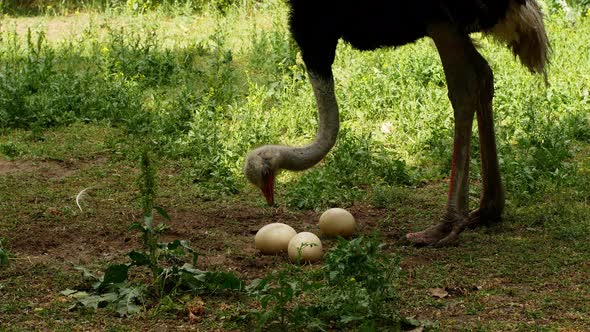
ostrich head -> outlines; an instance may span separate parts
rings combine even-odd
[[[266,199],[267,202],[271,207],[274,203],[274,182],[275,174],[279,167],[280,151],[279,146],[264,146],[251,151],[247,156],[244,167],[244,173],[247,179],[261,190]]]
[[[276,173],[282,169],[293,171],[302,171],[312,167],[322,160],[335,144],[339,128],[339,114],[334,89],[334,84],[332,78],[321,78],[310,72],[310,78],[318,106],[318,132],[313,142],[304,146],[294,147],[283,145],[267,145],[256,148],[247,154],[243,171],[246,177],[251,183],[260,188],[268,203],[271,207],[274,203],[274,181]]]

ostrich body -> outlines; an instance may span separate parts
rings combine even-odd
[[[246,158],[244,172],[249,181],[260,188],[271,206],[274,201],[273,185],[276,172],[281,169],[297,171],[307,169],[318,163],[335,144],[339,127],[339,117],[331,66],[334,61],[338,40],[342,39],[359,50],[371,50],[382,47],[394,47],[413,42],[423,37],[429,37],[433,40],[441,59],[448,87],[448,95],[454,111],[455,134],[448,198],[445,212],[439,223],[420,232],[407,234],[406,239],[415,244],[442,246],[455,242],[465,227],[499,221],[505,204],[497,156],[492,112],[493,74],[488,64],[475,48],[468,34],[481,31],[504,42],[531,72],[544,73],[548,52],[548,43],[541,12],[535,0],[426,0],[418,1],[368,0],[363,2],[326,0],[322,1],[288,0],[290,8],[290,30],[300,49],[312,86],[318,107],[319,127],[316,138],[311,144],[301,147],[271,145],[263,146],[251,151]],[[469,155],[474,114],[477,114],[481,154],[483,187],[479,208],[470,213],[468,209]]]

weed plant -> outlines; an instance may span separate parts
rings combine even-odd
[[[155,171],[146,148],[141,155],[141,175],[139,179],[143,216],[143,222],[137,222],[130,225],[130,230],[140,231],[143,250],[134,250],[128,253],[129,263],[121,264],[109,264],[102,276],[98,276],[81,267],[77,268],[82,271],[85,279],[90,282],[90,292],[66,289],[62,294],[73,297],[79,305],[95,309],[106,306],[111,306],[119,315],[126,316],[137,313],[142,310],[142,305],[165,298],[175,298],[178,294],[216,292],[223,290],[238,290],[242,288],[242,283],[233,273],[203,271],[196,268],[198,261],[198,253],[184,240],[175,240],[171,242],[159,242],[159,236],[169,228],[164,222],[155,223],[153,211],[157,212],[164,220],[169,220],[167,213],[160,207],[154,204],[156,193]],[[152,273],[149,281],[139,282],[130,280],[129,275],[131,269],[145,267]],[[188,255],[190,263],[185,262]]]
[[[399,261],[394,257],[383,254],[378,238],[360,237],[352,240],[340,239],[337,245],[326,254],[324,264],[320,270],[308,271],[292,265],[254,281],[247,288],[248,294],[260,303],[261,309],[253,312],[259,330],[323,330],[328,329],[379,330],[400,331],[400,321],[397,311],[396,285],[399,275]]]

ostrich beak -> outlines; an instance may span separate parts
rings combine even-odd
[[[274,173],[270,172],[269,174],[263,177],[263,181],[261,189],[263,194],[264,195],[269,206],[273,206],[274,204]]]

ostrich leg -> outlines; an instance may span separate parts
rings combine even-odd
[[[482,165],[482,192],[480,202],[480,207],[470,214],[470,227],[482,224],[490,224],[500,221],[505,201],[499,168],[495,138],[493,118],[492,100],[493,92],[493,82],[489,81],[489,86],[485,87],[481,94],[480,104],[477,110],[477,116],[480,146],[480,153]]]
[[[489,126],[491,122],[491,107],[493,79],[491,70],[483,57],[477,52],[468,35],[460,32],[455,27],[444,24],[437,24],[429,27],[428,34],[434,41],[442,62],[447,82],[449,98],[453,107],[455,127],[451,177],[446,211],[440,223],[420,232],[407,234],[406,238],[414,244],[425,245],[443,246],[455,242],[462,231],[469,225],[479,220],[479,216],[484,212],[493,211],[486,208],[488,204],[501,200],[501,190],[493,132],[493,127]],[[484,131],[480,133],[484,161],[482,169],[487,181],[492,181],[491,186],[486,182],[482,199],[483,208],[478,209],[470,218],[468,210],[469,160],[470,144],[474,114],[477,109],[479,122]]]

